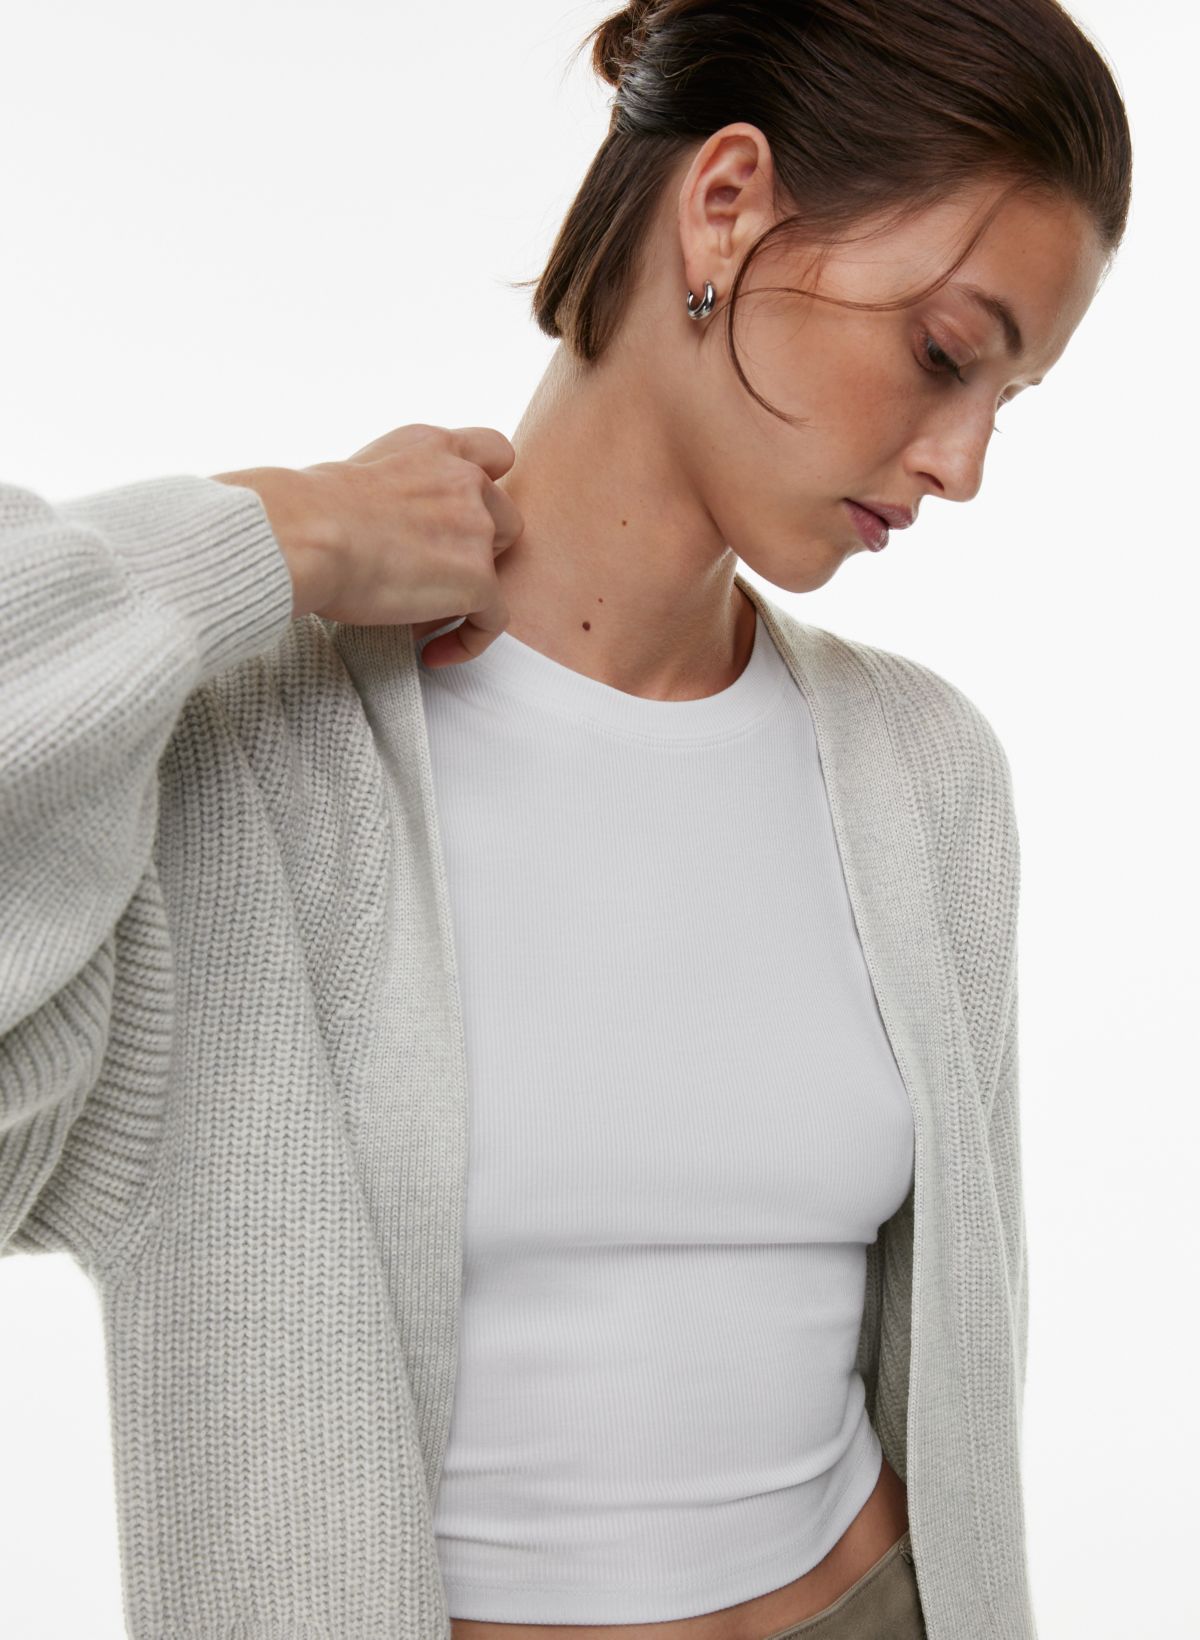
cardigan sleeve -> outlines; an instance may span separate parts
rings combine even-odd
[[[983,711],[956,685],[920,661],[873,648],[867,651],[923,815],[944,938],[973,1060],[991,1188],[994,1195],[1009,1306],[1017,1405],[1023,1401],[1027,1343],[1028,1273],[1020,1135],[1017,957],[1021,867],[1020,844],[1011,765],[998,735]]]
[[[100,1258],[112,1208],[137,1187],[139,1160],[149,1144],[171,1040],[173,959],[153,854],[158,812],[158,763],[191,692],[244,658],[274,645],[289,628],[293,599],[290,571],[254,491],[186,474],[146,481],[56,505],[25,489],[0,483],[0,1254],[67,1248]],[[102,1159],[87,1138],[95,1100],[107,1101],[104,1128],[121,1139]]]
[[[1022,1192],[1019,1083],[1018,1010],[1015,975],[1009,1009],[1004,1029],[998,1074],[992,1091],[988,1123],[988,1139],[992,1175],[1003,1232],[1014,1333],[1014,1367],[1016,1375],[1018,1408],[1023,1404],[1026,1373],[1028,1318],[1028,1256]]]
[[[1013,1363],[1020,1407],[1023,1398],[1027,1355],[1028,1271],[1020,1128],[1018,954],[1021,857],[1011,766],[994,728],[977,705],[951,684],[955,778],[943,780],[944,817],[935,854],[938,861],[948,942],[974,1053],[993,1189],[1000,1226],[1012,1323]]]

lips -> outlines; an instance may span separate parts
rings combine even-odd
[[[908,528],[914,521],[916,510],[882,501],[866,501],[854,499],[853,504],[865,510],[872,512],[891,528],[898,529]]]
[[[881,551],[886,545],[889,538],[888,525],[880,515],[861,505],[847,499],[845,503],[852,522],[861,540],[871,551]]]

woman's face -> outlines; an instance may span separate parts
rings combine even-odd
[[[770,153],[756,128],[738,124],[718,133],[697,153],[678,199],[678,231],[687,286],[701,298],[706,277],[717,288],[713,316],[696,322],[686,315],[682,295],[659,375],[664,419],[680,432],[677,452],[723,538],[753,570],[775,585],[800,592],[825,583],[848,554],[866,550],[845,500],[881,501],[915,513],[925,496],[968,502],[980,489],[987,446],[1006,405],[1041,379],[1057,361],[1096,292],[1106,261],[1089,221],[1076,206],[1010,197],[948,283],[925,300],[879,313],[783,293],[752,294],[767,285],[810,288],[853,301],[890,301],[929,282],[949,264],[1000,190],[999,183],[975,188],[872,240],[835,247],[815,275],[810,252],[773,248],[760,254],[739,294],[734,336],[745,374],[769,403],[799,420],[790,426],[757,404],[738,379],[722,336],[689,337],[702,326],[724,326],[724,300],[747,247],[775,218],[764,179]],[[969,293],[969,285],[1000,300],[1011,310],[1020,341]]]

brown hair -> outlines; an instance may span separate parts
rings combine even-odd
[[[1056,0],[637,0],[589,32],[593,68],[616,89],[609,129],[558,232],[543,274],[515,285],[537,285],[531,303],[538,327],[586,361],[598,360],[620,324],[665,179],[682,153],[728,123],[745,120],[761,129],[773,151],[777,194],[795,208],[752,243],[733,281],[726,310],[726,342],[742,385],[771,413],[781,415],[748,383],[733,341],[734,310],[745,275],[762,246],[790,232],[812,245],[831,246],[862,222],[882,218],[884,229],[899,225],[972,182],[995,178],[1002,190],[954,263],[924,290],[885,304],[841,302],[855,308],[895,308],[922,299],[951,277],[1011,193],[1074,201],[1088,213],[1110,262],[1125,233],[1131,193],[1132,145],[1126,111],[1112,73],[1099,51]]]

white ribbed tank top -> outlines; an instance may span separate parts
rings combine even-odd
[[[869,980],[845,887],[809,709],[759,617],[751,660],[731,686],[702,700],[661,702],[630,695],[565,667],[504,632],[474,661],[419,670],[453,922],[470,1094],[464,1281],[455,1400],[433,1523],[451,1616],[498,1622],[612,1624],[675,1620],[732,1605],[792,1581],[825,1557],[873,1492],[883,1460],[854,1361],[864,1297],[866,1247],[908,1194],[914,1176],[912,1115]]]

